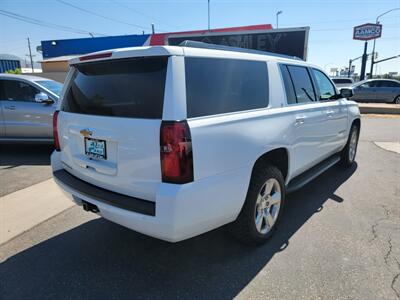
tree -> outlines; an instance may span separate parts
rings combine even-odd
[[[6,73],[9,74],[22,74],[22,72],[20,68],[16,68],[15,70],[7,70]]]

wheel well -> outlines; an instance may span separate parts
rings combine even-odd
[[[289,159],[289,158],[287,149],[283,148],[279,148],[272,150],[264,154],[258,158],[253,167],[252,174],[256,168],[257,167],[261,165],[272,165],[276,167],[281,171],[285,181],[288,173]]]
[[[356,118],[358,119],[353,120],[352,125],[352,126],[355,125],[358,127],[358,130],[362,129],[359,127],[361,127],[361,123],[360,119]]]

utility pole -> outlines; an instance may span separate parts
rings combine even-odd
[[[208,0],[208,30],[210,30],[210,0]]]
[[[155,34],[154,23],[151,23],[152,33],[153,34]]]
[[[31,46],[29,37],[27,38],[28,42],[29,54],[30,58],[32,73],[34,73],[33,59],[32,57]]]

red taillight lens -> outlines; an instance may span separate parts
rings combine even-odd
[[[163,182],[184,184],[193,181],[193,163],[192,146],[190,130],[186,121],[163,121],[161,125],[160,136],[161,163],[162,179]]]
[[[55,111],[53,115],[53,136],[55,149],[56,151],[60,151],[61,150],[60,147],[58,132],[58,117],[59,111]]]

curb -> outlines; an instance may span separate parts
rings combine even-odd
[[[400,114],[400,105],[396,104],[386,104],[358,103],[360,111],[363,114]]]

